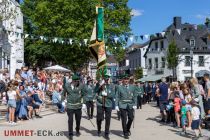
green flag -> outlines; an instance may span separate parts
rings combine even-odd
[[[93,30],[92,35],[90,40],[91,44],[89,47],[89,49],[94,57],[97,61],[98,62],[97,67],[98,65],[98,69],[100,72],[102,77],[105,74],[106,70],[106,53],[105,49],[104,34],[104,19],[103,21],[104,13],[104,8],[102,7],[96,7],[96,11],[97,15],[96,21],[95,21]]]

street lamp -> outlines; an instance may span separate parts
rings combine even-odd
[[[191,68],[191,78],[193,78],[193,50],[191,48],[190,52],[190,56]]]

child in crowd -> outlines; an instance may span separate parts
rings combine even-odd
[[[9,115],[9,124],[13,125],[17,124],[15,122],[15,117],[16,103],[17,94],[15,90],[16,90],[16,88],[13,84],[9,84],[8,87],[7,95],[8,97],[8,101]]]
[[[174,91],[175,98],[174,99],[174,105],[175,117],[178,129],[179,127],[180,129],[180,114],[181,104],[181,100],[179,96],[179,92],[178,91]]]
[[[187,114],[186,101],[184,100],[182,100],[182,104],[181,113],[181,119],[182,129],[182,133],[180,134],[186,134],[186,130],[187,120]]]
[[[192,130],[194,130],[196,138],[199,138],[199,135],[201,135],[199,131],[200,121],[200,113],[201,115],[200,110],[198,107],[198,105],[196,101],[194,100],[193,100],[190,102],[192,106],[192,126],[191,124]]]

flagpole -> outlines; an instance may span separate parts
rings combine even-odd
[[[99,4],[100,2],[99,6],[103,6],[103,0],[99,0]]]

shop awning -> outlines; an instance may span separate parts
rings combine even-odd
[[[203,77],[205,73],[206,74],[209,74],[210,76],[210,71],[206,70],[201,70],[195,73],[196,78],[197,77]]]
[[[160,80],[162,77],[168,77],[171,75],[167,74],[164,74],[160,75],[150,75],[137,80],[137,81],[146,82],[151,81],[152,82]]]

